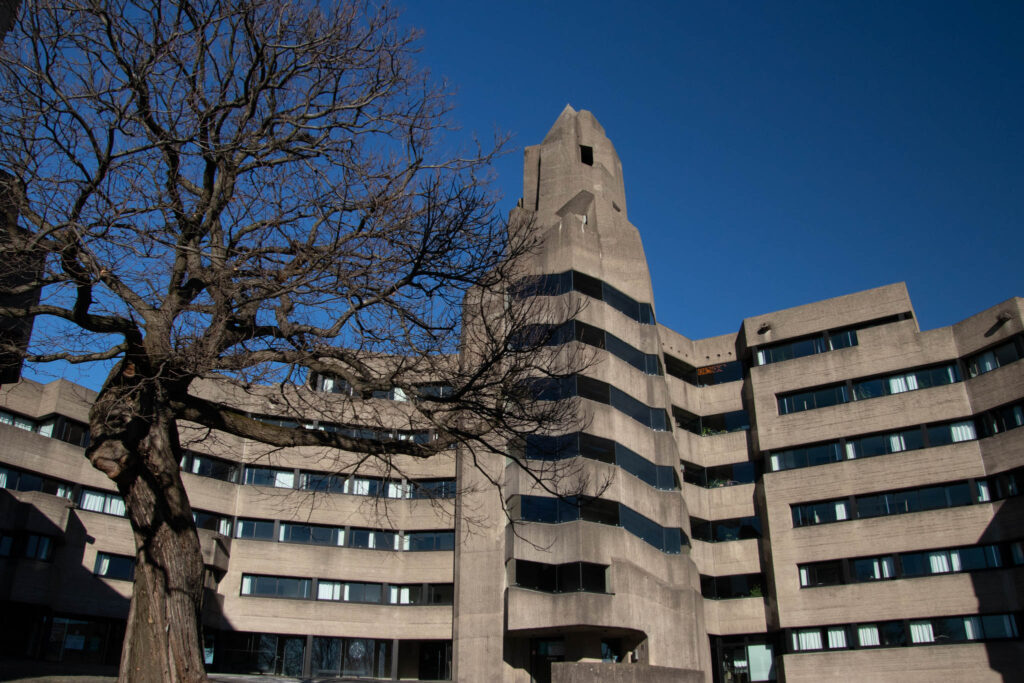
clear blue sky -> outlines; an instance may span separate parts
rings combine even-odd
[[[486,137],[496,128],[515,134],[516,149],[497,164],[498,181],[508,210],[521,195],[521,146],[539,142],[566,103],[594,112],[614,143],[624,166],[629,216],[642,235],[652,275],[658,319],[691,339],[736,332],[743,318],[898,281],[906,281],[923,330],[951,324],[1024,291],[1024,1],[733,1],[721,0],[559,1],[395,0],[406,5],[402,23],[424,29],[420,62],[455,89],[456,116],[466,137],[475,130]],[[99,387],[104,372],[51,366],[27,375],[45,380],[61,375]]]
[[[898,281],[906,281],[922,328],[943,327],[1024,291],[1024,2],[828,2],[643,1],[634,3],[570,0],[505,2],[405,0],[403,22],[424,29],[420,62],[456,89],[457,117],[466,132],[502,129],[513,133],[518,147],[539,142],[566,103],[593,111],[614,143],[624,166],[629,216],[640,231],[650,265],[659,320],[692,339],[735,332],[745,317]],[[510,209],[521,194],[521,149],[517,149],[498,164],[499,183]]]

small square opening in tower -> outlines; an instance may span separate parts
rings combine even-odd
[[[590,146],[580,145],[580,154],[582,163],[591,166],[593,165],[593,148]]]

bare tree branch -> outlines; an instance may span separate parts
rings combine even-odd
[[[91,412],[88,458],[116,484],[125,499],[138,544],[135,598],[121,670],[136,681],[203,680],[196,624],[203,571],[189,505],[179,473],[180,429],[240,437],[278,448],[316,445],[338,456],[325,468],[350,473],[360,467],[394,469],[403,458],[476,457],[478,453],[508,453],[538,485],[559,496],[595,488],[565,468],[526,460],[509,447],[532,435],[572,431],[575,402],[537,402],[530,392],[532,378],[566,376],[586,361],[570,349],[552,349],[537,324],[555,325],[574,316],[580,303],[572,297],[518,296],[516,287],[539,240],[527,213],[502,221],[485,177],[506,140],[468,150],[451,149],[448,97],[414,61],[416,33],[402,29],[389,6],[351,0],[323,3],[282,0],[29,0],[0,52],[0,170],[16,180],[1,187],[18,217],[4,230],[0,318],[47,321],[48,332],[20,354],[28,363],[116,361]],[[328,382],[346,383],[346,393],[316,392]],[[383,391],[410,399],[400,403],[373,398]],[[499,494],[502,481],[485,473]],[[446,387],[425,395],[423,385]]]

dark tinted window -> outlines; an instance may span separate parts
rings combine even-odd
[[[838,585],[843,583],[843,567],[842,562],[838,560],[807,565],[800,568],[801,585],[805,587]]]
[[[452,550],[454,547],[454,531],[414,531],[406,534],[409,551],[439,551]]]
[[[319,545],[337,545],[340,531],[338,528],[315,525],[309,525],[286,523],[281,523],[280,538],[281,542],[299,543]]]
[[[371,537],[372,531],[368,529],[353,528],[348,531],[345,542],[348,547],[359,548],[371,548]]]
[[[521,560],[515,560],[515,582],[518,586],[546,592],[574,592],[578,591],[599,592],[606,592],[605,579],[607,566],[584,562],[575,562],[557,565]]]
[[[234,483],[238,480],[239,465],[230,461],[190,452],[186,452],[181,461],[181,466],[184,471],[203,476]]]
[[[413,499],[452,498],[456,496],[456,479],[439,479],[437,480],[420,480],[412,482],[412,487],[411,496]]]
[[[720,576],[701,576],[701,588],[703,597],[713,599],[727,599],[753,597],[763,597],[765,581],[761,574],[744,574],[742,575]]]
[[[1009,341],[987,350],[971,356],[967,358],[966,363],[969,377],[975,377],[1013,362],[1021,358],[1020,338]]]
[[[130,581],[134,579],[135,561],[133,557],[101,552],[97,553],[95,571],[96,575],[114,579],[128,580]]]
[[[236,536],[239,538],[270,540],[274,540],[274,522],[266,520],[243,519],[239,519],[236,528]]]
[[[345,478],[339,476],[327,474],[311,472],[303,472],[300,477],[300,488],[313,491],[328,493],[344,493]]]
[[[756,516],[710,521],[691,516],[691,531],[693,538],[707,542],[721,542],[761,538],[762,532],[760,519]]]
[[[580,520],[615,526],[621,525],[625,530],[667,553],[677,553],[686,541],[685,536],[678,528],[664,528],[622,504],[599,498],[578,498],[558,499],[535,496],[519,496],[520,518],[524,521],[532,521],[548,523],[559,523]]]
[[[603,283],[598,279],[593,277],[576,271],[571,272],[572,287],[577,291],[592,298],[600,300],[603,298]]]

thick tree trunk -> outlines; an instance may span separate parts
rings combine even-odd
[[[120,683],[189,683],[207,680],[203,663],[200,620],[203,588],[203,564],[199,541],[178,466],[179,449],[175,420],[166,403],[166,389],[159,380],[125,377],[115,370],[94,406],[90,419],[94,442],[87,453],[93,464],[113,479],[125,501],[136,542],[135,581],[119,672]]]
[[[176,472],[173,477],[175,489],[170,493],[165,485],[148,476],[153,461],[171,462],[177,470],[177,460],[167,446],[166,431],[156,424],[140,457],[146,466],[142,475],[138,476],[122,491],[135,536],[137,552],[134,589],[120,666],[119,681],[123,683],[152,683],[205,681],[200,627],[203,583],[203,564],[198,538],[182,484]],[[171,502],[172,497],[182,501],[184,509]]]

